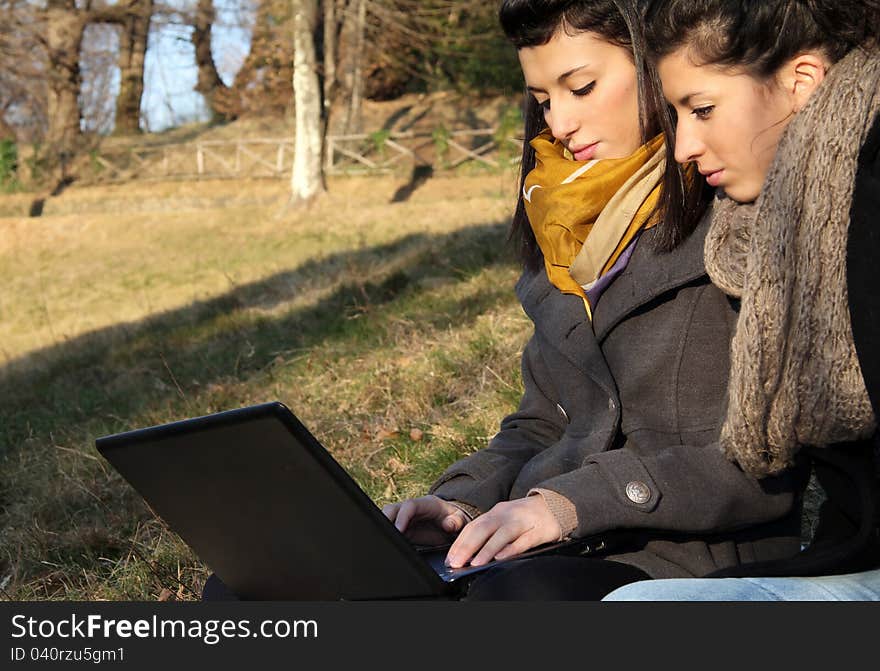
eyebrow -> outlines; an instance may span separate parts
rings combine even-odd
[[[557,78],[557,82],[562,83],[571,76],[576,73],[591,66],[588,64],[583,64],[567,71],[563,73]],[[535,92],[546,93],[543,89],[537,87],[531,86],[527,86],[527,90],[531,92]]]
[[[683,97],[678,101],[680,105],[685,106],[689,106],[691,99],[705,94],[704,90],[690,93]]]

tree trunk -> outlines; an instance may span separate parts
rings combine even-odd
[[[325,190],[322,167],[322,146],[320,90],[316,68],[316,55],[312,30],[316,14],[316,0],[292,0],[293,20],[294,65],[293,80],[296,131],[291,186],[291,199],[295,202],[308,202]]]
[[[120,36],[119,64],[121,76],[120,92],[117,99],[115,123],[115,134],[134,134],[140,131],[140,111],[144,88],[144,66],[154,2],[150,0],[141,0],[121,25]]]
[[[324,75],[323,90],[323,115],[325,122],[329,119],[335,90],[336,76],[336,38],[337,30],[336,7],[336,0],[324,0],[323,34],[324,38],[323,51],[323,71]]]
[[[85,16],[76,9],[74,0],[49,0],[47,8],[47,41],[49,60],[48,122],[47,142],[50,156],[60,164],[63,178],[66,174],[66,165],[72,157],[80,131],[81,114],[79,104],[81,77],[79,65],[80,51],[86,23]]]
[[[330,18],[325,9],[324,26],[324,112],[325,134],[345,134],[348,120],[354,62],[354,29],[356,9],[359,0],[336,0],[331,3],[333,7],[332,29],[329,25]]]
[[[355,133],[361,131],[361,103],[363,95],[363,65],[365,46],[366,16],[367,0],[356,0],[357,13],[354,25],[354,48],[352,56],[353,65],[351,74],[350,93],[350,103],[346,119],[345,128],[345,133]]]
[[[212,0],[199,0],[194,23],[194,29],[191,40],[195,48],[196,60],[198,71],[198,78],[195,90],[203,95],[208,106],[214,116],[221,116],[215,105],[216,94],[227,89],[216,68],[211,49],[211,41],[212,25],[215,19],[215,12]]]

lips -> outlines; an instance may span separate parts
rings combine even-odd
[[[581,147],[569,147],[569,150],[576,161],[588,161],[594,158],[599,142],[596,142],[589,145],[585,145]]]
[[[724,172],[724,169],[717,169],[719,170],[706,171],[700,170],[700,172],[705,178],[708,184],[713,187],[718,187],[721,181],[722,176]]]

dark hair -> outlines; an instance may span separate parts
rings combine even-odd
[[[643,7],[644,34],[649,57],[655,64],[663,57],[682,47],[688,47],[696,60],[704,64],[740,67],[757,79],[764,80],[773,77],[787,60],[806,50],[821,50],[833,64],[856,46],[877,42],[880,23],[880,2],[873,0],[647,0]],[[682,192],[684,207],[702,212],[714,191],[697,176]],[[665,137],[669,157],[674,156],[675,134],[673,124]],[[667,216],[667,200],[660,207],[660,217]],[[667,181],[664,188],[677,188]]]
[[[662,130],[668,133],[673,128],[656,71],[645,57],[637,0],[503,0],[499,12],[500,23],[509,41],[518,49],[546,45],[560,29],[573,34],[589,31],[595,33],[610,43],[632,50],[638,83],[642,140],[647,141]],[[520,191],[509,237],[517,247],[524,267],[536,270],[541,267],[542,256],[526,214],[522,188],[525,178],[535,165],[535,153],[528,143],[546,127],[543,112],[531,94],[526,93],[524,100],[525,139],[521,164]],[[681,196],[686,187],[681,168],[670,158],[666,163],[666,172],[659,210],[665,213],[663,225],[657,227],[656,245],[661,249],[672,249],[693,230],[699,218],[684,208]]]
[[[787,60],[806,50],[821,50],[833,64],[855,47],[877,42],[880,24],[880,3],[876,0],[651,0],[645,12],[646,40],[653,60],[657,60],[682,47],[688,47],[699,63],[741,67],[757,79],[771,78]]]

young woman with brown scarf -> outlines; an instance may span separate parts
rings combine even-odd
[[[880,11],[876,2],[848,0],[655,0],[645,17],[650,48],[656,58],[666,97],[676,110],[675,158],[682,163],[693,163],[718,192],[705,249],[707,269],[715,284],[743,303],[732,345],[729,400],[720,442],[728,457],[759,479],[786,471],[800,455],[809,454],[826,495],[816,532],[807,549],[794,559],[717,572],[719,578],[746,573],[763,578],[661,582],[623,588],[608,599],[716,600],[837,599],[880,599],[880,548],[876,421],[880,401],[880,300],[871,280],[880,252],[880,50]]]

